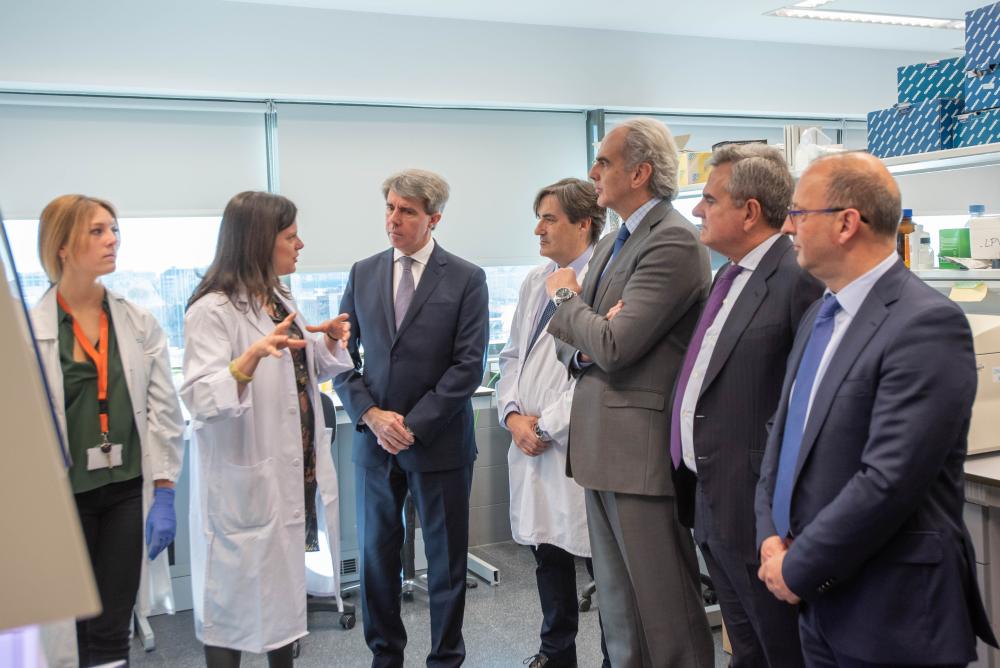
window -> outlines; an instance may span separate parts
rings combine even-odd
[[[179,369],[182,355],[184,314],[187,301],[213,257],[220,219],[216,217],[190,217],[186,218],[128,218],[119,220],[122,239],[116,271],[102,279],[108,288],[151,311],[166,332],[170,349],[172,366]],[[34,306],[49,288],[49,281],[38,259],[37,250],[38,220],[9,220],[4,222],[29,309]]]

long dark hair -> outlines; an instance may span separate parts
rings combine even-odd
[[[275,290],[288,298],[289,292],[274,272],[272,261],[274,246],[278,234],[292,225],[296,220],[297,208],[290,200],[282,196],[265,192],[247,191],[235,195],[227,204],[221,222],[215,256],[204,276],[188,301],[187,308],[206,295],[215,292],[224,294],[234,304],[238,295],[246,294],[254,313],[258,311],[260,304],[268,301]]]

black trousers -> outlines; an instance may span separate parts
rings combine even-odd
[[[131,618],[139,587],[143,548],[142,478],[109,484],[93,490],[74,495],[102,606],[102,612],[97,618],[77,621],[77,637],[79,664],[82,668],[120,660],[128,661]]]
[[[731,668],[802,668],[804,662],[799,640],[797,608],[775,598],[757,576],[759,564],[747,558],[746,551],[735,550],[723,542],[701,485],[696,488],[695,539],[701,551],[719,601],[722,615],[733,651]]]
[[[541,627],[539,652],[549,658],[548,666],[555,668],[571,667],[577,664],[576,641],[579,618],[575,556],[559,547],[549,544],[542,544],[530,547],[536,562],[536,579],[543,619]],[[610,666],[604,641],[602,627],[602,650],[604,657],[604,666]],[[584,558],[585,567],[593,580],[592,559]]]

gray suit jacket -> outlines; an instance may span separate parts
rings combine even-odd
[[[569,366],[577,349],[591,357],[595,363],[579,372],[571,413],[567,473],[585,488],[643,495],[674,495],[669,453],[670,411],[668,399],[709,288],[710,268],[707,250],[699,243],[697,230],[667,202],[659,203],[645,216],[602,278],[616,239],[610,234],[597,245],[580,296],[561,304],[547,329],[557,340],[558,358]],[[610,323],[604,315],[620,298],[626,306]]]

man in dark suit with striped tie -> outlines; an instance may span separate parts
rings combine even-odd
[[[895,234],[901,214],[899,186],[879,160],[865,153],[846,153],[816,160],[801,177],[783,230],[794,235],[800,265],[825,284],[828,293],[805,314],[792,349],[757,488],[757,537],[762,563],[759,576],[778,599],[799,606],[802,649],[808,666],[963,666],[976,658],[976,636],[996,645],[977,587],[974,548],[963,521],[963,462],[977,375],[969,323],[959,307],[908,271],[895,252]]]
[[[681,518],[694,521],[695,534],[718,597],[733,652],[733,668],[793,668],[803,665],[797,630],[797,610],[775,599],[755,575],[759,565],[755,541],[753,501],[767,435],[766,424],[777,406],[785,362],[803,312],[821,295],[822,285],[799,266],[790,240],[780,232],[793,191],[793,181],[782,153],[763,144],[733,145],[718,148],[710,159],[713,167],[694,214],[702,220],[701,241],[730,260],[719,272],[684,359],[673,396],[670,452],[676,475]]]
[[[358,368],[335,379],[335,388],[357,429],[353,445],[361,574],[361,598],[365,639],[373,654],[372,668],[402,668],[407,637],[400,614],[402,525],[402,508],[407,492],[411,494],[419,517],[428,563],[431,646],[426,666],[438,668],[460,666],[466,657],[462,629],[465,599],[470,490],[476,450],[471,397],[482,381],[488,335],[488,296],[484,270],[444,250],[432,237],[450,193],[442,177],[422,170],[406,170],[385,180],[385,230],[392,247],[353,265],[340,309],[349,314],[352,328],[349,350]]]

